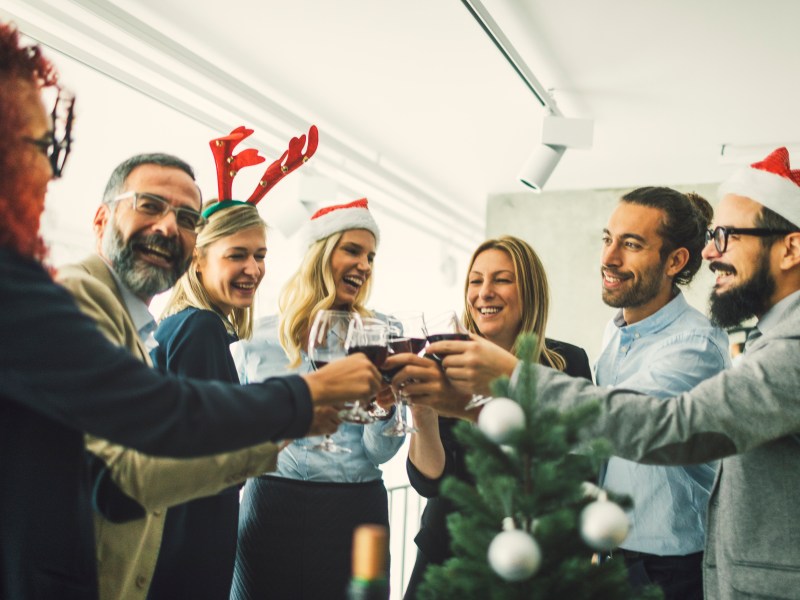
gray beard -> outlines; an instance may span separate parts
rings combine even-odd
[[[110,223],[102,239],[102,250],[105,257],[111,264],[115,272],[122,282],[132,293],[141,298],[150,298],[171,288],[187,269],[190,259],[176,262],[171,269],[162,268],[142,260],[136,255],[133,246],[138,243],[156,245],[169,252],[174,256],[181,256],[182,249],[178,241],[156,234],[147,236],[137,235],[131,237],[126,244],[123,240],[116,223]]]

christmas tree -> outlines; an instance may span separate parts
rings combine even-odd
[[[454,557],[439,566],[430,566],[418,596],[423,599],[553,599],[564,600],[593,599],[662,598],[660,590],[654,587],[634,591],[628,583],[624,561],[620,558],[597,562],[592,554],[599,549],[604,556],[624,539],[629,524],[621,507],[588,481],[595,479],[601,460],[608,457],[610,447],[602,440],[582,440],[581,432],[597,417],[600,405],[588,405],[564,414],[537,403],[532,357],[536,346],[536,338],[527,334],[518,340],[518,357],[524,361],[514,386],[506,377],[492,383],[494,399],[483,408],[477,428],[464,422],[456,427],[456,437],[466,450],[466,465],[474,480],[467,482],[451,477],[443,481],[442,492],[458,509],[448,519]],[[615,497],[616,502],[629,505],[629,499]]]

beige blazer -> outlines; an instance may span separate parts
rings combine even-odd
[[[153,575],[162,537],[166,508],[201,497],[212,495],[249,477],[275,470],[279,448],[276,444],[268,443],[240,451],[195,459],[175,459],[155,458],[92,436],[86,436],[87,448],[102,459],[110,467],[112,479],[121,490],[141,504],[147,513],[144,518],[120,524],[113,523],[96,513],[94,517],[100,600],[145,600]],[[113,343],[127,348],[138,358],[150,366],[151,361],[126,308],[116,282],[104,261],[96,254],[79,263],[61,268],[56,279],[72,293],[81,311],[95,320],[101,332]]]

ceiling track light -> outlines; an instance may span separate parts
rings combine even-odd
[[[518,176],[521,182],[536,192],[540,192],[559,162],[567,148],[588,148],[592,147],[593,129],[593,121],[589,119],[580,119],[566,118],[557,106],[555,100],[539,81],[483,5],[479,0],[461,0],[464,5],[539,102],[548,112],[544,119],[542,131],[542,145],[536,147],[523,166]]]

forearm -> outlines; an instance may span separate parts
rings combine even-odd
[[[408,459],[420,473],[429,479],[438,479],[443,475],[445,467],[445,451],[440,436],[437,413],[431,411],[411,410],[414,417],[414,426],[417,431],[410,438],[409,452]]]
[[[274,470],[277,462],[278,446],[269,443],[234,452],[193,459],[169,459],[152,457],[108,442],[104,440],[87,436],[87,447],[105,462],[110,472],[111,479],[122,492],[139,503],[147,511],[178,505],[197,498],[213,495],[230,486],[241,482],[250,477]]]

